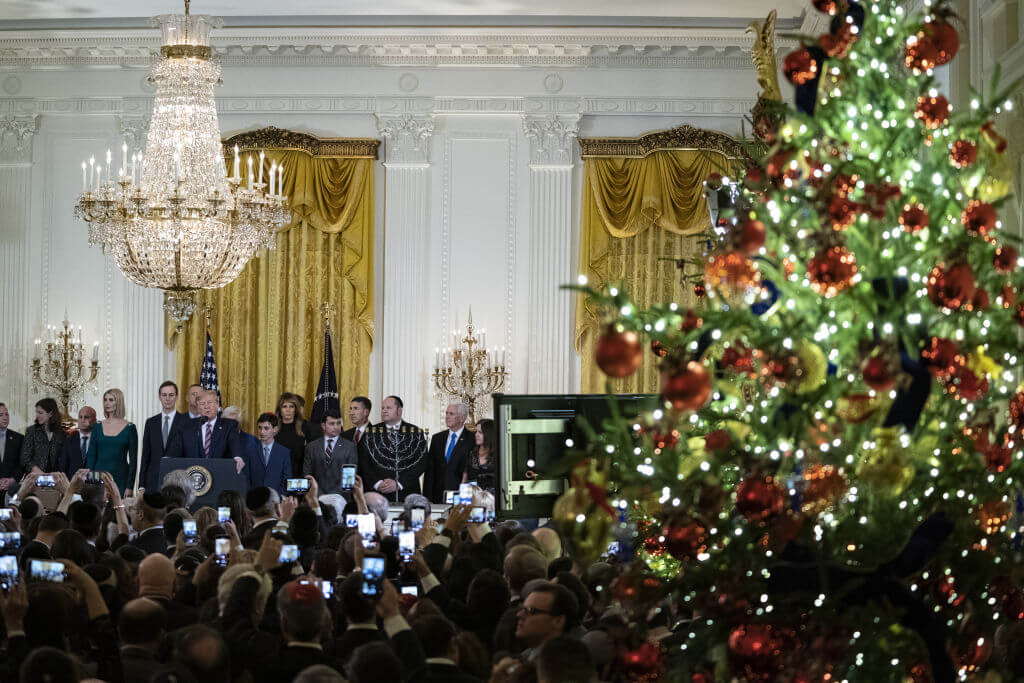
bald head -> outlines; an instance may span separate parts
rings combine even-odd
[[[562,545],[561,540],[557,532],[550,528],[538,528],[532,532],[532,535],[539,545],[541,550],[547,561],[549,563],[561,556],[562,552]]]
[[[166,613],[163,607],[152,599],[146,598],[140,598],[127,602],[120,612],[118,628],[121,639],[124,644],[133,645],[155,650],[159,645],[166,627]]]
[[[175,578],[175,572],[173,562],[167,557],[160,553],[149,554],[140,564],[138,571],[139,595],[145,597],[170,599],[172,597]]]
[[[376,514],[383,524],[388,520],[390,513],[390,508],[388,500],[382,494],[375,492],[367,492],[364,497],[368,510]]]

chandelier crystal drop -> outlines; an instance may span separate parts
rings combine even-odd
[[[211,61],[210,29],[220,27],[219,18],[190,14],[187,0],[184,15],[161,15],[152,20],[162,31],[161,59],[152,67],[150,78],[157,88],[144,152],[129,153],[127,144],[122,145],[121,166],[116,175],[112,172],[112,156],[108,149],[105,166],[92,159],[82,163],[82,190],[74,214],[89,225],[88,243],[110,252],[124,275],[137,285],[164,290],[164,308],[179,325],[195,311],[195,291],[222,287],[234,280],[259,248],[274,248],[274,232],[292,217],[282,190],[284,169],[274,163],[264,180],[263,157],[247,159],[247,178],[243,181],[236,147],[232,175],[228,177],[214,97],[214,86],[220,82],[221,68]]]

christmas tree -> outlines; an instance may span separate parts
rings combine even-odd
[[[683,310],[672,302],[640,310],[620,286],[578,287],[606,313],[607,327],[596,348],[596,363],[612,378],[634,372],[644,352],[662,355],[662,408],[634,419],[618,418],[598,427],[578,460],[573,487],[555,507],[578,553],[592,559],[612,533],[633,546],[639,562],[613,585],[615,596],[637,615],[662,600],[689,622],[659,649],[642,641],[622,656],[622,665],[637,678],[664,676],[689,681],[950,681],[999,672],[1006,680],[1024,675],[1016,654],[1024,611],[1020,554],[1024,531],[1024,393],[1018,390],[1024,303],[1016,303],[1023,280],[1014,238],[1002,231],[998,213],[1007,196],[1005,145],[992,122],[1008,103],[1004,92],[972,93],[971,106],[955,111],[939,88],[934,69],[952,61],[959,46],[957,19],[944,1],[909,13],[899,1],[814,0],[814,9],[833,15],[829,34],[801,39],[801,47],[784,58],[782,72],[795,87],[795,107],[766,97],[755,110],[755,127],[766,148],[737,179],[711,179],[712,188],[732,203],[710,235],[695,288],[707,296],[698,310]]]

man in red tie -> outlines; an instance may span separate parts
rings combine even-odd
[[[240,441],[238,423],[234,420],[219,416],[219,398],[215,392],[206,390],[200,396],[198,402],[200,417],[185,429],[173,433],[174,445],[168,447],[168,457],[203,458],[231,458],[235,460],[237,472],[241,472],[245,465],[242,447]]]
[[[362,396],[357,396],[352,399],[348,408],[348,415],[353,427],[345,431],[341,434],[342,438],[358,444],[370,422],[369,418],[372,407],[372,404],[369,398]]]

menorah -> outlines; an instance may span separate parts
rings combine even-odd
[[[75,425],[75,420],[71,418],[69,409],[72,399],[78,396],[86,386],[95,380],[100,367],[98,363],[99,347],[98,341],[94,343],[91,362],[86,366],[82,338],[81,327],[76,328],[65,318],[63,328],[47,325],[47,339],[36,339],[34,355],[31,365],[32,375],[34,384],[55,390],[62,408],[62,425],[66,430]],[[45,351],[45,360],[41,355],[41,351]]]
[[[508,374],[505,363],[505,352],[503,348],[498,355],[486,349],[486,331],[477,333],[474,329],[470,307],[465,336],[460,339],[458,330],[453,331],[454,348],[436,349],[433,376],[435,396],[440,399],[457,400],[468,406],[470,424],[475,426],[477,413],[486,411],[485,401],[494,393],[504,388]]]

